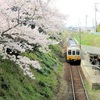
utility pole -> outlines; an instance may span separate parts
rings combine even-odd
[[[81,27],[79,30],[79,38],[80,40],[79,39],[80,45],[80,51],[81,49]]]
[[[100,4],[100,3],[95,3],[95,32],[96,32],[97,24],[97,20],[96,16],[97,18],[97,13],[96,12],[100,12],[97,8],[97,4]]]
[[[78,26],[79,38],[79,42],[80,44],[79,43],[80,50],[81,52],[81,27],[80,18],[78,18]]]
[[[78,18],[78,33],[80,30],[80,18]]]
[[[97,24],[96,18],[96,14],[97,8],[96,7],[97,3],[95,3],[95,27],[94,31],[96,32]]]
[[[87,14],[86,17],[86,24],[85,29],[87,32]]]
[[[92,21],[92,26],[94,29],[94,18]]]

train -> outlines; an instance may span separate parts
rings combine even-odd
[[[81,61],[81,51],[79,45],[78,45],[73,37],[69,37],[68,36],[67,41],[66,45],[67,43],[66,50],[66,60],[68,63],[72,63],[77,62],[79,65]]]

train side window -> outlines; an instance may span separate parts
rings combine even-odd
[[[72,51],[72,55],[75,55],[75,51]]]
[[[76,54],[77,55],[81,54],[80,53],[77,49]]]
[[[71,55],[71,50],[68,50],[68,55]]]

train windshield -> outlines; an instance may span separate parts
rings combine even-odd
[[[77,49],[76,51],[76,55],[79,55],[80,53]]]
[[[78,50],[68,50],[68,55],[80,55],[80,51]]]
[[[71,50],[68,50],[68,55],[71,55]]]
[[[72,51],[72,55],[75,55],[75,51]]]

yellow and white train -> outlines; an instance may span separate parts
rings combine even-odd
[[[80,48],[72,37],[68,37],[67,40],[66,54],[66,58],[67,62],[71,63],[74,62],[79,62],[79,65],[81,60],[81,55]]]

